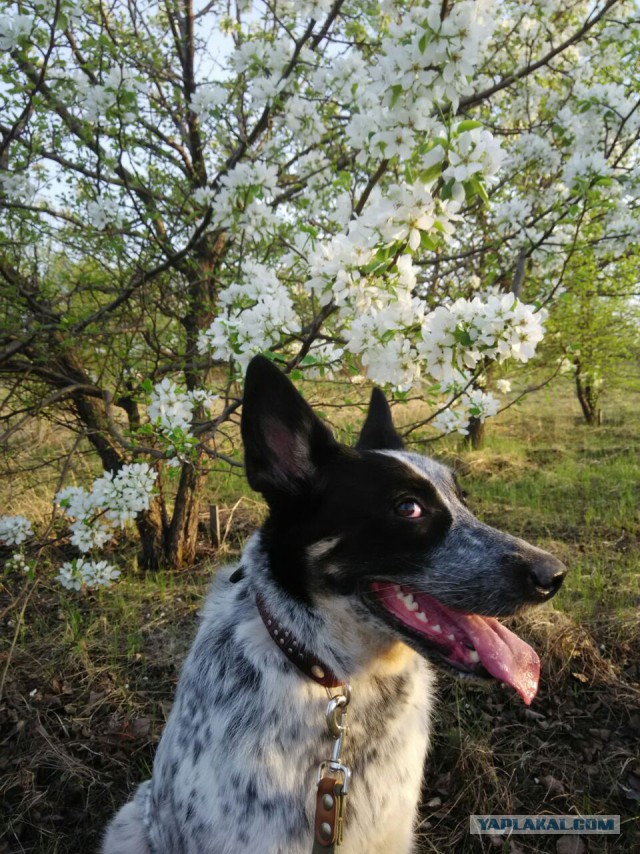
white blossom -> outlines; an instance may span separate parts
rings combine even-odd
[[[196,113],[202,116],[212,113],[226,101],[228,94],[224,86],[217,82],[201,84],[191,98],[190,105],[192,110]]]
[[[157,424],[165,431],[180,429],[186,432],[190,430],[194,402],[189,393],[181,390],[176,383],[166,377],[159,383],[155,385],[151,394],[151,398],[147,413],[152,423]]]
[[[245,366],[253,354],[271,349],[282,335],[292,332],[298,325],[298,320],[289,291],[279,280],[275,272],[265,265],[248,261],[244,268],[242,278],[219,295],[223,313],[198,337],[198,352],[210,354],[213,359],[225,359],[236,358],[240,366]]]
[[[25,556],[20,550],[11,554],[5,561],[5,568],[9,570],[18,570],[26,573],[30,571],[31,566]]]
[[[30,14],[0,14],[0,51],[9,51],[16,47],[20,38],[27,35],[33,26],[34,20]]]
[[[0,541],[8,546],[21,544],[33,536],[34,532],[30,521],[22,515],[10,516],[4,515],[0,517]]]
[[[110,226],[118,228],[122,225],[123,219],[123,213],[117,201],[113,199],[102,196],[87,203],[87,213],[89,220],[93,226],[100,230]]]
[[[109,587],[121,576],[121,571],[105,560],[93,561],[80,558],[65,563],[60,567],[55,580],[65,588],[77,591],[84,587],[88,589],[96,589],[102,587]]]
[[[122,526],[136,518],[138,514],[149,508],[157,474],[147,463],[134,463],[123,466],[117,473],[107,472],[95,480],[90,492],[78,487],[68,487],[60,491],[55,498],[57,502],[71,519],[71,542],[83,553],[102,547],[113,538],[115,526]]]

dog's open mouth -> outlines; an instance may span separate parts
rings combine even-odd
[[[535,651],[526,643],[494,618],[458,612],[448,608],[430,596],[403,586],[386,582],[373,581],[369,586],[382,610],[393,617],[393,624],[407,632],[411,638],[418,641],[421,652],[434,653],[446,664],[462,673],[485,678],[491,676],[513,687],[528,706],[537,694],[540,669],[540,661]]]

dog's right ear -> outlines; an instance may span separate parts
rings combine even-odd
[[[355,447],[359,450],[401,450],[405,447],[402,440],[394,427],[390,407],[382,391],[378,388],[374,388],[372,392],[368,412],[358,440]]]
[[[245,465],[248,481],[253,489],[263,494],[269,503],[284,495],[295,496],[307,489],[318,467],[338,445],[330,430],[315,414],[290,381],[273,363],[263,356],[256,356],[251,361],[246,372],[241,425],[245,454]]]

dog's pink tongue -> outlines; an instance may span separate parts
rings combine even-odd
[[[466,615],[459,621],[463,626],[473,644],[482,664],[489,673],[501,681],[512,686],[520,695],[526,704],[530,705],[537,692],[540,672],[540,661],[536,652],[525,642],[495,619],[476,615]]]

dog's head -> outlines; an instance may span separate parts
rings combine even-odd
[[[267,358],[255,357],[247,370],[242,420],[246,471],[250,485],[267,499],[270,512],[261,534],[274,579],[291,595],[306,603],[327,592],[355,599],[370,618],[433,661],[470,676],[495,677],[515,687],[528,704],[536,693],[539,662],[534,650],[493,618],[512,614],[523,607],[548,601],[560,587],[567,569],[548,553],[480,522],[472,514],[451,470],[433,460],[404,450],[402,440],[394,429],[388,404],[379,389],[373,392],[367,416],[355,449],[339,444],[290,382]]]

